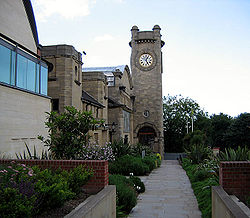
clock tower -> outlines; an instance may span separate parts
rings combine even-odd
[[[152,31],[139,31],[138,26],[133,26],[131,30],[132,35],[130,45],[132,49],[131,56],[131,68],[134,87],[134,93],[135,97],[134,106],[134,119],[133,123],[134,137],[134,142],[138,142],[142,144],[150,146],[155,152],[159,152],[162,156],[164,151],[163,122],[163,114],[162,91],[162,54],[161,49],[165,43],[161,40],[161,36],[160,32],[161,28],[157,25],[155,25]]]

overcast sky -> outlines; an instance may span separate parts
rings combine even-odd
[[[151,30],[156,23],[161,26],[162,39],[166,43],[163,49],[163,95],[175,95],[179,94],[194,99],[210,114],[221,112],[233,116],[246,112],[250,112],[250,0],[69,0],[31,0],[36,18],[40,44],[44,45],[67,44],[72,45],[80,52],[85,51],[87,55],[83,57],[84,67],[113,66],[126,64],[130,66],[130,57],[131,49],[128,44],[131,38],[131,29],[133,25],[137,25],[140,31]]]

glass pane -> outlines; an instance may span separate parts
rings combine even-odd
[[[36,79],[35,92],[40,93],[40,65],[38,64],[36,64]]]
[[[27,59],[24,57],[18,54],[17,59],[17,86],[25,89],[27,88],[27,75],[28,63],[28,59]]]
[[[3,82],[10,84],[10,80],[11,64],[11,50],[1,45],[0,46],[0,81]]]
[[[27,89],[31,91],[35,91],[36,75],[36,63],[32,62],[34,61],[28,60],[27,65]]]
[[[47,91],[48,77],[48,69],[42,66],[41,67],[41,94],[47,95]]]
[[[16,81],[15,74],[15,67],[16,61],[15,63],[16,57],[16,53],[13,51],[11,51],[11,68],[10,83],[11,85],[15,85],[15,79]]]

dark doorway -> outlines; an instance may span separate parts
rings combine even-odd
[[[153,147],[154,141],[154,140],[156,136],[155,130],[151,127],[145,126],[146,127],[142,127],[138,132],[138,135],[139,143],[143,145],[147,145],[148,146]]]

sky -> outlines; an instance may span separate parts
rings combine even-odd
[[[45,45],[67,44],[74,46],[77,51],[86,53],[83,57],[83,67],[101,67],[121,65],[130,65],[130,59],[131,49],[128,44],[131,39],[131,28],[135,25],[142,31],[152,30],[153,26],[157,24],[161,27],[162,40],[167,44],[162,48],[163,56],[163,96],[172,95],[180,95],[193,99],[206,111],[210,114],[224,113],[234,117],[245,112],[250,113],[250,0],[69,0],[31,0],[36,20],[40,44]]]

